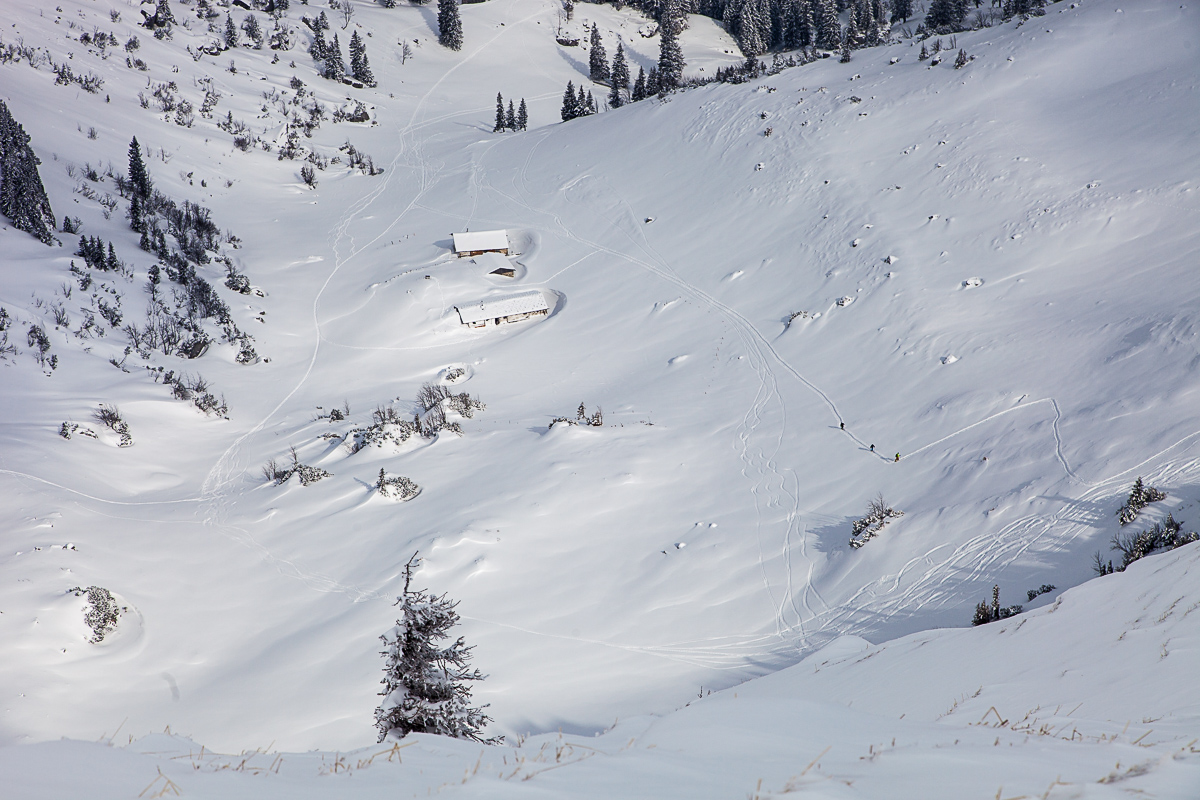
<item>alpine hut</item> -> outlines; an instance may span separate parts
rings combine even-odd
[[[549,306],[543,293],[538,290],[531,290],[517,294],[486,299],[455,307],[462,324],[469,327],[480,328],[514,322],[538,316],[548,316]]]
[[[509,254],[509,244],[506,230],[466,232],[452,234],[454,252],[459,257],[470,257],[490,252]]]

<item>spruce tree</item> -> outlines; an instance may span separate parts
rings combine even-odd
[[[630,78],[627,60],[623,48],[623,43],[619,43],[618,48],[613,58],[611,74],[611,81],[613,86],[623,92],[627,92],[630,87]]]
[[[504,119],[506,128],[513,131],[518,130],[516,116],[513,102],[510,100],[508,104]]]
[[[315,32],[313,41],[309,52],[315,62],[324,62],[327,48],[321,32],[319,30]],[[323,73],[323,65],[322,67],[322,75]]]
[[[524,98],[522,98],[518,107],[516,118],[517,128],[522,131],[527,130],[528,120],[528,110]]]
[[[583,89],[581,85],[580,90],[581,100],[580,104],[583,108],[583,114],[588,115],[595,114],[598,110],[597,105],[590,89],[587,93],[586,98],[582,97]]]
[[[589,69],[589,73],[591,81],[607,81],[610,77],[610,71],[606,52],[597,25],[593,23],[590,36]]]
[[[611,87],[608,98],[608,104],[611,109],[619,109],[624,103],[621,90],[614,81]]]
[[[561,120],[564,122],[572,120],[578,116],[578,102],[576,98],[573,82],[569,81],[564,94],[562,107],[560,112]]]
[[[498,739],[483,739],[483,729],[490,720],[482,707],[472,707],[469,682],[485,679],[478,670],[469,668],[472,648],[460,637],[447,647],[442,644],[459,620],[455,602],[411,587],[412,576],[421,563],[415,554],[406,565],[404,593],[396,600],[402,613],[392,630],[380,637],[386,648],[381,652],[386,661],[381,704],[374,713],[381,743],[390,733],[402,737],[413,732],[447,736],[479,742],[496,743]]]
[[[56,220],[37,169],[40,162],[30,146],[30,137],[11,114],[5,102],[0,99],[0,214],[11,220],[15,228],[29,233],[48,246],[55,241],[53,234],[56,226]]]
[[[151,196],[152,184],[141,154],[140,146],[135,136],[131,141],[128,153],[129,182],[135,197],[145,200]]]
[[[457,51],[461,50],[463,43],[463,33],[457,0],[438,0],[438,13],[439,43],[451,50]]]
[[[679,0],[666,0],[663,10],[660,25],[660,52],[658,64],[658,91],[667,91],[677,88],[681,82],[685,62],[677,38],[677,27],[681,13]]]
[[[498,93],[496,99],[496,114],[493,132],[500,132],[504,130],[506,126],[505,111],[504,102],[501,93]]]
[[[925,26],[932,30],[961,30],[963,21],[967,12],[967,0],[932,0],[925,18]]]
[[[238,34],[237,27],[232,19],[231,13],[227,15],[224,32],[224,41],[226,49],[238,47]]]
[[[332,42],[326,42],[325,63],[323,77],[336,82],[342,82],[345,76],[345,65],[340,48],[340,43],[336,31]]]
[[[351,62],[351,73],[354,79],[370,87],[376,86],[376,82],[371,71],[366,51],[365,44],[358,35],[357,31],[353,31],[349,46]]]
[[[637,102],[643,100],[647,97],[646,76],[643,68],[639,67],[639,71],[631,93],[631,98],[633,102]]]
[[[814,14],[816,30],[816,46],[824,49],[831,50],[839,48],[841,44],[841,29],[834,0],[814,0]]]
[[[894,23],[897,19],[906,23],[912,12],[912,0],[892,0],[892,8],[891,19]]]

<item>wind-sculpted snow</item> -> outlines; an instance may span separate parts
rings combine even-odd
[[[376,637],[391,625],[404,563],[419,550],[422,587],[457,600],[495,733],[594,732],[638,716],[595,740],[542,738],[481,761],[518,776],[601,750],[610,785],[580,763],[560,793],[637,785],[642,771],[686,772],[725,749],[734,768],[718,792],[681,782],[680,796],[782,792],[823,775],[827,792],[877,796],[849,767],[896,739],[923,742],[887,779],[903,780],[960,737],[981,780],[981,796],[1043,795],[1058,763],[1066,782],[1094,781],[1140,765],[1141,744],[1153,743],[1162,796],[1195,766],[1174,737],[1132,743],[1135,724],[1166,710],[1138,681],[1073,744],[1013,729],[1027,709],[1067,702],[1052,668],[1001,692],[1025,661],[998,654],[972,674],[974,652],[1024,619],[1048,619],[1066,588],[1092,593],[1092,553],[1109,553],[1120,507],[1136,477],[1168,493],[1138,517],[1147,529],[1170,513],[1190,532],[1200,525],[1200,415],[1195,400],[1197,227],[1194,8],[1099,1],[1051,4],[1047,16],[959,34],[955,45],[976,58],[961,69],[919,61],[914,38],[735,85],[712,85],[558,124],[563,86],[587,76],[585,51],[555,44],[559,3],[505,0],[462,6],[463,50],[439,48],[428,9],[357,4],[353,19],[379,86],[361,89],[320,79],[301,41],[287,54],[245,47],[192,60],[209,38],[191,6],[174,3],[173,38],[160,41],[136,25],[136,9],[65,1],[59,13],[21,0],[1,37],[45,49],[104,79],[103,94],[85,93],[22,61],[0,63],[0,95],[31,137],[52,206],[113,246],[135,277],[112,279],[131,307],[143,302],[152,259],[126,224],[124,201],[104,212],[134,135],[157,190],[212,209],[212,222],[241,236],[230,268],[260,295],[225,288],[223,265],[201,267],[239,329],[253,333],[259,363],[236,363],[236,349],[217,345],[195,359],[127,353],[120,327],[86,340],[77,335],[82,290],[68,254],[9,227],[0,231],[0,298],[18,354],[0,353],[0,528],[11,553],[0,557],[0,630],[14,655],[0,661],[4,742],[142,735],[167,728],[219,749],[346,750],[370,743],[382,664]],[[931,678],[929,662],[889,656],[905,703],[920,680],[945,689],[927,704],[968,707],[983,726],[941,728],[923,699],[885,708],[894,728],[835,707],[889,689],[891,672],[807,684],[803,659],[831,643],[875,642],[867,666],[935,627],[965,627],[996,584],[1007,599],[1048,583],[1025,615],[972,630],[926,634],[967,683]],[[424,383],[487,401],[458,427],[354,449],[381,409],[410,424]],[[611,53],[619,30],[632,67],[652,64],[658,43],[633,10],[577,3],[567,35],[599,28]],[[324,165],[311,189],[281,151],[294,98],[336,109],[364,103],[369,122],[324,120],[300,141]],[[549,315],[476,330],[462,326],[455,304],[535,290],[553,300]],[[89,644],[70,587],[102,586],[132,609],[102,646]],[[691,76],[742,61],[712,20],[697,17],[681,37]],[[451,232],[510,230],[511,278],[451,254]],[[472,769],[479,750],[423,739],[421,794]],[[1148,674],[1193,706],[1175,634],[1137,647]],[[178,400],[145,366],[204,376],[226,400],[228,420]],[[187,127],[139,96],[151,84],[174,84],[197,109],[215,92],[217,106]],[[59,429],[88,425],[100,405],[118,407],[136,443],[120,448]],[[1169,593],[1154,563],[1190,564],[1193,544],[1102,579]],[[852,523],[876,494],[903,511],[862,548],[851,548]],[[663,736],[681,758],[642,754],[645,733],[721,705],[694,726],[707,737]],[[496,91],[529,102],[528,132],[491,133]],[[292,449],[322,480],[274,485],[262,468]],[[1078,664],[1092,641],[1043,639],[1047,665]],[[94,26],[142,40],[136,52],[79,45]],[[381,470],[421,488],[403,504],[377,498]],[[26,331],[43,327],[58,366],[36,362]],[[658,725],[645,719],[729,686],[734,688]],[[338,762],[330,755],[284,759],[306,776]],[[779,748],[778,770],[754,770],[758,742]],[[731,693],[774,693],[744,719]],[[127,750],[111,752],[139,775],[161,764]],[[273,150],[235,145],[233,119]],[[602,425],[558,425],[583,403]],[[348,142],[382,173],[346,165]],[[775,707],[779,715],[758,734],[748,720]],[[322,7],[293,5],[290,24]],[[56,305],[73,323],[55,329]]]

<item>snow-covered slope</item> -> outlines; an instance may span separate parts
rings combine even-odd
[[[183,737],[154,734],[126,743],[124,731],[93,743],[66,741],[0,749],[0,766],[15,797],[52,798],[86,793],[101,800],[162,792],[190,797],[417,797],[435,793],[468,798],[523,797],[767,798],[804,793],[823,798],[1120,797],[1192,798],[1200,782],[1200,755],[1195,746],[1198,707],[1190,684],[1200,661],[1197,579],[1200,556],[1193,546],[1067,592],[1052,606],[1014,620],[977,629],[929,631],[875,647],[853,636],[837,640],[794,667],[700,699],[660,718],[623,719],[596,737],[544,734],[492,747],[421,735],[349,752],[281,753],[264,744],[236,754],[215,752]]]
[[[476,689],[502,733],[603,730],[615,718],[666,712],[704,691],[783,669],[841,636],[879,642],[941,626],[965,626],[996,583],[1007,606],[1038,585],[1077,586],[1117,529],[1114,513],[1137,475],[1170,494],[1137,523],[1171,512],[1195,529],[1200,425],[1195,399],[1197,256],[1195,10],[1167,4],[1055,3],[1046,17],[957,35],[972,61],[964,70],[918,61],[915,40],[792,69],[745,85],[714,85],[557,125],[563,86],[586,77],[586,52],[555,45],[556,6],[544,0],[496,0],[463,8],[467,45],[457,55],[436,46],[430,9],[355,6],[379,88],[340,87],[316,77],[301,46],[273,65],[268,50],[189,58],[210,37],[178,26],[170,43],[141,35],[146,74],[66,40],[97,25],[126,39],[136,8],[65,2],[60,16],[18,1],[3,39],[43,47],[107,81],[95,96],[21,63],[0,65],[0,94],[31,135],[54,208],[114,243],[137,277],[119,287],[135,320],[151,260],[121,221],[75,191],[83,162],[123,165],[130,136],[143,143],[156,184],[175,198],[199,201],[243,243],[226,250],[264,296],[222,294],[266,361],[239,366],[226,345],[193,362],[158,356],[150,364],[204,375],[229,402],[229,420],[202,415],[147,376],[117,335],[84,343],[54,327],[48,306],[67,281],[72,244],[51,251],[11,228],[0,231],[0,303],[25,327],[43,320],[61,362],[48,378],[26,352],[1,367],[0,499],[7,554],[0,558],[0,632],[17,655],[0,661],[3,738],[12,742],[171,730],[218,748],[352,748],[370,741],[380,663],[376,636],[391,625],[402,565],[419,549],[422,584],[460,600],[464,634],[489,678]],[[848,661],[808,677],[811,661],[753,685],[779,721],[730,745],[732,792],[752,791],[753,754],[767,740],[795,757],[763,786],[775,791],[825,745],[788,739],[781,710],[798,694],[822,701],[891,694],[865,710],[930,720],[962,694],[1004,683],[1008,658],[983,658],[998,629],[927,634],[957,664],[997,670],[945,693],[921,694],[920,636],[889,647],[891,671],[868,674]],[[331,109],[363,101],[370,123],[325,122],[308,144],[331,156],[347,139],[385,170],[375,177],[334,164],[307,189],[296,162],[237,148],[216,124],[228,111],[278,150],[285,134],[277,100],[294,74]],[[456,368],[485,407],[453,434],[351,453],[326,433],[345,434],[389,401],[409,415],[419,386]],[[550,317],[493,329],[463,330],[453,306],[530,288],[555,299]],[[448,254],[450,232],[508,228],[516,278],[498,278]],[[109,642],[90,646],[72,586],[104,585],[131,609]],[[205,77],[222,93],[213,117],[185,129],[137,100],[168,80],[199,108]],[[574,35],[596,22],[649,66],[657,45],[634,14],[578,4]],[[65,419],[85,424],[96,403],[117,403],[131,424],[134,446],[53,435]],[[692,73],[741,60],[713,23],[696,17],[684,43]],[[862,549],[848,548],[851,522],[877,492],[903,513]],[[302,461],[333,473],[319,484],[272,486],[259,469],[294,446]],[[1062,699],[1050,667],[1007,695],[1004,719]],[[531,103],[528,133],[491,134],[495,92]],[[737,718],[725,694],[662,723],[695,730]],[[1140,691],[1092,718],[1099,725],[1164,712],[1157,697]],[[420,484],[418,498],[400,505],[371,491],[380,467]],[[1087,643],[1047,634],[1050,666],[1087,659]],[[478,750],[433,742],[427,746],[456,779]],[[1136,582],[1169,595],[1151,564],[1082,588]],[[1160,668],[1194,711],[1196,699],[1169,644]],[[581,403],[603,410],[603,427],[554,425]],[[1075,761],[1079,780],[1107,775],[1107,755]],[[827,729],[874,730],[826,708]],[[352,413],[343,423],[315,418],[346,401]],[[1184,608],[1197,587],[1178,576]],[[397,42],[416,40],[404,64]],[[1029,605],[1054,607],[1056,591]]]

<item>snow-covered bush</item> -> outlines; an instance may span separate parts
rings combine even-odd
[[[104,588],[96,586],[90,586],[85,589],[78,587],[67,590],[77,596],[86,596],[89,604],[84,613],[84,621],[93,632],[92,638],[88,641],[94,644],[102,642],[106,636],[116,629],[121,614],[128,609],[119,606],[111,592]]]
[[[418,432],[419,418],[408,419],[402,416],[391,406],[383,406],[375,408],[372,424],[365,428],[355,428],[346,435],[347,444],[352,454],[372,445],[380,447],[387,442],[397,445],[402,444]]]
[[[1154,487],[1146,487],[1138,476],[1126,502],[1117,512],[1118,519],[1122,526],[1135,520],[1140,510],[1151,503],[1165,499],[1166,493]]]
[[[1027,601],[1031,602],[1039,596],[1055,590],[1056,586],[1049,584],[1044,584],[1035,589],[1031,589],[1027,590]]]
[[[876,498],[869,502],[867,514],[863,517],[854,521],[852,528],[852,535],[849,542],[850,547],[856,549],[862,547],[866,542],[875,537],[890,520],[902,516],[904,511],[896,510],[887,505],[881,493]]]
[[[1163,522],[1154,524],[1152,528],[1133,534],[1117,534],[1113,537],[1111,549],[1122,553],[1122,564],[1116,571],[1122,571],[1135,561],[1157,552],[1170,550],[1200,540],[1200,535],[1194,532],[1181,533],[1182,523],[1173,519],[1173,515],[1169,514]]]
[[[381,705],[375,710],[375,720],[381,742],[391,734],[402,737],[412,732],[440,735],[488,743],[498,743],[499,739],[483,739],[483,729],[490,720],[482,707],[472,707],[469,682],[485,678],[477,669],[468,669],[472,647],[466,645],[461,637],[448,646],[441,645],[459,620],[455,602],[411,587],[411,579],[420,562],[415,554],[406,565],[404,593],[397,601],[402,613],[392,629],[380,637],[386,647],[381,653],[386,659]]]
[[[420,490],[419,486],[410,479],[404,476],[388,477],[382,467],[381,469],[375,487],[381,496],[402,501],[410,500],[418,494]]]
[[[294,447],[289,450],[292,461],[290,466],[282,467],[273,459],[269,460],[262,470],[263,476],[276,485],[281,485],[287,482],[294,474],[298,477],[302,486],[307,486],[333,474],[322,469],[303,464],[299,461],[297,452]]]

